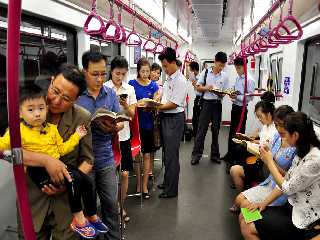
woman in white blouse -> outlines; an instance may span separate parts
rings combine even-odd
[[[258,221],[256,224],[257,229],[251,229],[251,234],[245,235],[245,239],[257,240],[261,238],[264,239],[279,239],[279,228],[285,232],[290,228],[291,235],[286,239],[305,239],[320,240],[320,149],[320,142],[317,137],[313,128],[313,124],[306,114],[299,112],[288,114],[285,123],[285,137],[289,145],[296,147],[297,151],[297,156],[293,161],[292,166],[284,177],[281,174],[274,161],[270,149],[266,146],[260,148],[261,157],[264,162],[273,176],[278,186],[284,194],[288,195],[288,201],[292,210],[284,217],[291,218],[291,224],[281,224],[276,232],[271,229],[264,231],[261,227],[257,227]],[[282,221],[278,218],[273,220],[278,221],[278,226]],[[270,236],[262,236],[261,232],[267,233]],[[267,221],[265,219],[261,221]]]

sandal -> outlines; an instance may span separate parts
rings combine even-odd
[[[238,207],[234,204],[235,205],[231,205],[233,206],[229,208],[229,211],[232,213],[238,213],[240,211],[239,207]]]
[[[128,215],[126,211],[123,211],[123,221],[126,223],[130,221],[130,217]]]
[[[151,198],[151,196],[148,192],[146,193],[142,193],[143,199],[147,200]]]

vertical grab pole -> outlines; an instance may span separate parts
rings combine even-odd
[[[245,82],[244,91],[243,104],[242,109],[241,116],[237,130],[237,133],[241,132],[241,130],[244,119],[246,107],[247,88],[247,58],[244,49],[244,39],[241,43],[241,55],[243,59],[244,65],[243,64],[244,68]]]
[[[23,164],[22,159],[20,128],[19,109],[19,60],[20,38],[20,29],[21,7],[21,0],[10,0],[8,3],[8,18],[7,41],[7,99],[9,127],[13,161],[13,169],[15,180],[17,195],[18,206],[20,215],[24,239],[29,240],[34,240],[36,239],[33,226],[31,211],[29,206],[28,193]]]

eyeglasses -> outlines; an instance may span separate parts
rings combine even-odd
[[[62,94],[59,89],[54,86],[53,86],[52,82],[49,88],[50,92],[55,96],[59,96],[62,100],[63,102],[67,103],[71,103],[75,100],[71,100],[68,96]]]
[[[97,79],[101,77],[103,79],[105,79],[107,77],[107,73],[105,72],[99,72],[101,73],[97,72],[93,72],[95,73],[88,72],[90,76],[91,75],[94,79]]]

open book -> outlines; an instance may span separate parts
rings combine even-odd
[[[141,108],[156,108],[156,107],[161,105],[162,104],[152,99],[146,98],[144,98],[138,101],[138,107]]]
[[[108,110],[104,108],[98,108],[91,118],[91,122],[98,121],[109,121],[118,123],[119,122],[129,121],[132,119],[124,112],[120,112],[116,113]]]
[[[249,141],[244,140],[240,140],[236,138],[233,138],[232,141],[238,144],[239,144],[247,149],[248,152],[254,155],[259,158],[260,158],[260,156],[259,145],[251,142]]]
[[[209,92],[221,94],[232,95],[240,95],[240,92],[238,91],[233,90],[235,89],[229,89],[223,90],[218,88],[214,88],[208,91],[211,91]]]
[[[250,211],[246,208],[241,208],[241,212],[243,216],[245,221],[247,224],[258,220],[262,219],[262,216],[259,210],[256,210],[252,212]]]
[[[235,138],[241,140],[252,141],[253,139],[246,135],[241,133],[236,133]]]

